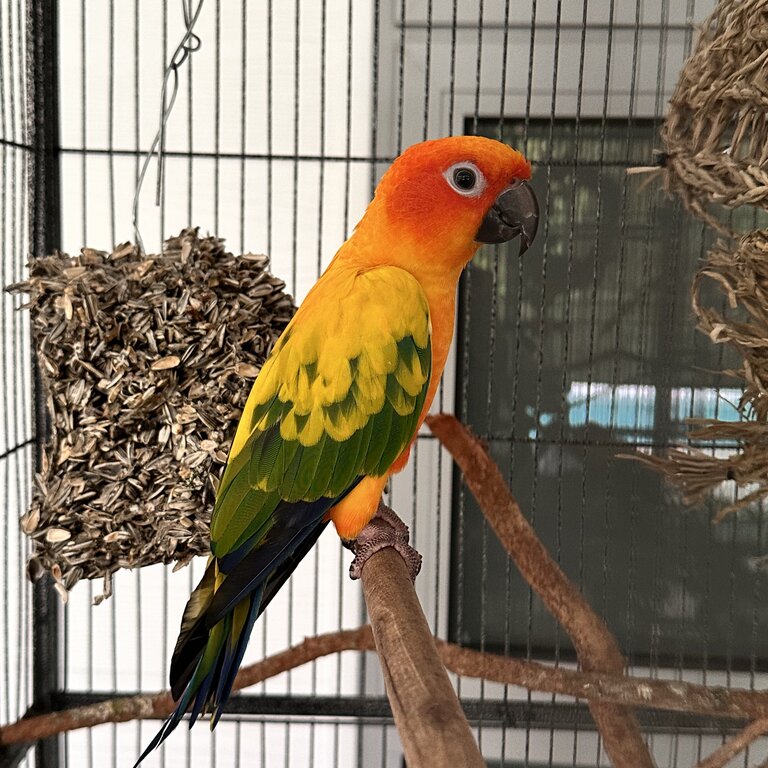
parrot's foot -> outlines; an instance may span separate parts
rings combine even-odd
[[[350,566],[350,576],[353,580],[361,577],[363,567],[367,561],[373,554],[386,547],[392,547],[400,554],[405,562],[413,582],[421,569],[422,557],[414,548],[409,545],[409,530],[396,513],[381,502],[375,515],[363,529],[355,541],[352,549],[356,554]]]

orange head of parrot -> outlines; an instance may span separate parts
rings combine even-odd
[[[517,151],[498,141],[476,136],[458,136],[423,142],[410,147],[398,157],[380,181],[375,198],[360,226],[364,231],[374,224],[379,242],[384,238],[391,251],[398,250],[430,256],[438,262],[435,266],[464,266],[481,243],[503,243],[520,235],[521,253],[527,249],[535,237],[538,219],[538,207],[535,195],[527,182],[531,175],[530,163]]]

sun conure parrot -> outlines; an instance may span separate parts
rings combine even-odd
[[[537,201],[529,184],[530,165],[520,153],[497,141],[479,137],[452,137],[421,143],[407,149],[385,173],[364,216],[310,292],[282,334],[255,381],[237,429],[218,491],[211,523],[211,555],[205,575],[188,600],[171,664],[170,684],[177,707],[139,760],[165,739],[189,709],[192,724],[202,712],[211,712],[214,726],[229,695],[254,622],[331,521],[344,542],[362,541],[352,572],[359,575],[364,558],[383,546],[395,546],[404,554],[415,577],[420,556],[403,545],[402,529],[372,526],[367,540],[364,531],[376,514],[388,476],[404,467],[411,445],[433,399],[444,367],[454,329],[456,289],[460,274],[482,243],[502,243],[520,235],[522,253],[535,237],[538,215]]]

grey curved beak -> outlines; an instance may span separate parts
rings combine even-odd
[[[537,198],[531,186],[526,181],[516,181],[501,192],[484,218],[475,236],[475,241],[480,243],[495,244],[507,242],[520,235],[520,256],[527,250],[535,238],[538,226],[539,210]]]

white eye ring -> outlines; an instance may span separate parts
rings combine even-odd
[[[485,189],[486,185],[486,180],[483,174],[480,170],[474,163],[467,161],[463,161],[450,166],[443,174],[450,187],[457,193],[464,197],[477,197],[481,195]],[[472,176],[474,176],[474,180],[471,186],[467,186],[467,181],[470,181]]]

